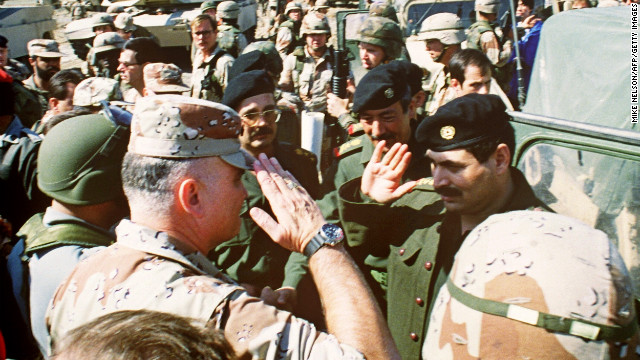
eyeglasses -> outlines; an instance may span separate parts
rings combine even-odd
[[[278,121],[282,112],[278,109],[269,109],[271,110],[266,110],[262,112],[254,112],[241,115],[242,118],[247,125],[251,127],[255,126],[258,121],[261,117],[267,122],[272,123]]]
[[[197,36],[201,36],[203,37],[211,35],[214,32],[211,30],[207,30],[205,31],[201,31],[195,32],[193,33]]]

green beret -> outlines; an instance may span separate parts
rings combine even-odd
[[[405,72],[407,80],[412,96],[419,92],[422,88],[422,79],[424,75],[424,72],[421,67],[415,64],[405,60],[395,60],[390,63],[394,66],[400,66]]]
[[[399,101],[410,91],[404,66],[395,62],[380,65],[369,71],[360,81],[357,87],[354,95],[352,111],[357,114],[363,111],[384,109]]]
[[[509,131],[513,131],[509,122],[509,118],[503,101],[497,95],[485,95],[473,93],[455,99],[440,107],[435,114],[423,120],[416,130],[416,140],[425,145],[430,150],[438,152],[464,148],[499,137]]]
[[[275,86],[272,79],[265,70],[253,70],[240,74],[231,80],[230,80],[224,93],[222,103],[234,109],[245,99],[254,96],[267,93],[273,94],[275,90]]]
[[[253,70],[265,70],[274,75],[279,75],[283,69],[283,64],[279,54],[275,60],[274,57],[267,54],[259,50],[254,50],[254,51],[243,53],[234,61],[229,73],[229,80],[230,80],[243,73]]]

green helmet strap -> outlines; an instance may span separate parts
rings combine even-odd
[[[451,297],[466,306],[474,310],[484,313],[503,317],[515,320],[556,332],[568,334],[592,340],[605,340],[622,341],[628,339],[637,332],[637,324],[634,316],[629,317],[633,319],[627,324],[623,326],[612,326],[604,325],[577,319],[572,319],[540,312],[517,305],[511,304],[480,298],[468,293],[456,286],[449,277],[446,284]]]

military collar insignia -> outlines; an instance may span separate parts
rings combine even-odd
[[[447,140],[451,140],[454,138],[456,130],[455,129],[453,126],[445,126],[440,129],[440,135],[443,139]]]
[[[390,99],[394,96],[394,92],[392,88],[389,88],[384,91],[384,93],[385,97],[389,99]]]

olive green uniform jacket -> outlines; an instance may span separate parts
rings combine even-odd
[[[48,109],[48,101],[50,97],[49,92],[45,90],[38,88],[34,80],[34,74],[27,79],[23,81],[24,87],[31,91],[36,96],[38,100],[40,105],[40,109],[43,115]]]
[[[421,350],[427,331],[431,308],[440,288],[444,284],[449,273],[456,253],[467,234],[461,234],[459,215],[445,213],[439,200],[434,202],[434,197],[438,196],[433,189],[424,188],[419,191],[414,191],[404,200],[408,206],[421,202],[426,205],[412,214],[401,212],[402,219],[399,223],[401,237],[406,234],[401,232],[404,227],[412,228],[412,232],[401,245],[391,245],[388,266],[388,288],[387,292],[388,308],[388,323],[393,337],[399,349],[403,359],[421,359]],[[513,195],[499,213],[518,210],[535,209],[552,211],[538,199],[520,171],[515,168],[510,168],[514,187]]]
[[[373,291],[376,298],[383,312],[387,308],[383,293],[386,286],[386,263],[389,250],[389,241],[393,238],[397,224],[390,223],[387,218],[379,213],[379,208],[384,206],[369,199],[358,198],[356,202],[344,202],[342,193],[346,191],[344,198],[352,198],[359,195],[360,189],[359,181],[372,155],[374,148],[373,144],[367,135],[362,135],[342,145],[338,153],[339,161],[333,179],[333,184],[336,190],[329,191],[319,203],[321,209],[325,218],[328,222],[339,224],[344,230],[347,249],[356,262]],[[408,169],[403,178],[403,182],[420,179],[430,176],[430,166],[427,160],[418,154],[424,154],[419,145],[412,140],[409,144],[409,148],[414,155]]]
[[[266,286],[276,289],[285,286],[296,287],[306,272],[306,259],[303,255],[290,252],[274,242],[253,220],[249,214],[249,210],[253,207],[259,207],[272,215],[269,203],[262,192],[254,174],[247,170],[242,176],[242,181],[247,191],[248,195],[241,212],[242,223],[239,235],[215,248],[209,255],[216,266],[224,271],[233,279],[239,282],[253,285],[261,289]],[[309,193],[312,197],[317,198],[319,191],[318,177],[316,166],[317,160],[313,153],[287,143],[280,143],[276,145],[275,156],[284,169],[292,173]]]

